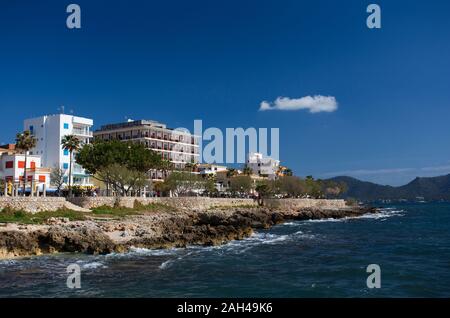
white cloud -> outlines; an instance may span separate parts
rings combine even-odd
[[[371,170],[367,169],[353,170],[340,171],[325,173],[322,174],[322,176],[346,176],[344,175],[353,176],[359,176],[376,175],[395,174],[409,172],[416,171],[416,169],[410,168],[395,168],[393,169],[377,169]]]
[[[276,110],[280,110],[291,111],[307,109],[310,113],[329,112],[333,112],[337,110],[338,104],[334,96],[325,96],[317,95],[315,96],[308,96],[297,98],[292,99],[288,97],[278,97],[275,101],[271,103],[267,101],[261,102],[259,111]]]
[[[428,171],[431,172],[438,171],[436,172],[443,171],[450,171],[450,165],[442,165],[444,166],[439,166],[425,167],[420,170],[424,171]]]
[[[426,176],[430,173],[437,172],[450,173],[450,165],[442,165],[438,166],[432,166],[417,168],[405,168],[369,169],[349,170],[330,172],[320,174],[325,177],[334,176],[343,176],[345,175],[358,177],[359,176],[382,175],[395,174],[399,174],[406,173],[416,175]]]

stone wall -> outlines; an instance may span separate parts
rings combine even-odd
[[[257,206],[257,203],[252,199],[219,198],[197,197],[179,197],[175,198],[163,197],[152,198],[128,197],[120,198],[119,205],[124,207],[133,208],[135,200],[144,205],[155,203],[159,203],[178,208],[194,209],[202,210],[217,207]],[[338,208],[345,208],[346,204],[344,200],[327,200],[305,199],[271,199],[265,201],[265,205],[273,208],[286,209],[315,208],[325,208],[329,209]],[[101,206],[114,206],[117,198],[111,197],[87,197],[83,198],[74,198],[69,200],[73,203],[84,208],[90,209]]]
[[[22,210],[28,212],[34,213],[42,211],[54,211],[62,208],[66,208],[86,212],[88,211],[83,209],[90,209],[101,206],[114,206],[116,201],[115,197],[96,197],[74,198],[68,200],[75,205],[68,203],[65,198],[53,197],[0,197],[0,210],[8,207],[14,210]],[[157,198],[153,198],[125,197],[120,199],[119,205],[123,207],[133,208],[136,200],[142,204],[147,205],[153,203],[159,203],[178,208],[184,208],[194,210],[203,210],[213,208],[228,207],[251,206],[258,206],[254,200],[250,199],[220,198],[196,197],[185,197],[171,198],[167,197]],[[282,210],[288,210],[306,208],[318,208],[335,209],[345,208],[346,204],[344,200],[326,200],[304,199],[272,199],[264,201],[266,206]]]
[[[54,211],[66,207],[66,202],[65,198],[53,197],[0,197],[0,211],[7,207],[16,210],[20,210],[28,212],[35,213],[43,211]]]
[[[172,198],[166,197],[144,198],[138,197],[121,197],[118,204],[123,207],[133,208],[135,200],[144,205],[147,205],[153,203],[160,203],[177,208],[196,209],[208,209],[214,207],[252,206],[257,206],[257,203],[251,199],[239,199],[196,197],[174,197]],[[109,206],[111,207],[115,205],[117,199],[113,197],[86,197],[82,198],[75,198],[69,199],[72,203],[85,208],[90,209],[102,206]]]

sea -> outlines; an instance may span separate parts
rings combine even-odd
[[[0,297],[90,297],[150,297],[165,298],[180,297],[197,298],[222,297],[226,298],[245,297],[276,298],[327,297],[450,297],[450,203],[388,204],[381,206],[378,213],[353,218],[300,221],[293,221],[278,225],[268,230],[258,230],[251,238],[213,247],[192,246],[184,249],[152,250],[135,248],[128,253],[95,256],[76,254],[61,254],[0,261]],[[75,279],[66,269],[74,265],[81,270]],[[80,288],[71,288],[78,279]],[[368,271],[373,263],[377,272]],[[368,284],[368,280],[373,283],[377,279],[378,285]]]

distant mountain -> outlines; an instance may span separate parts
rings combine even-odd
[[[450,173],[449,175],[434,177],[418,177],[406,185],[398,187],[378,185],[374,183],[362,181],[351,177],[341,176],[329,179],[338,182],[343,182],[347,184],[348,190],[343,196],[365,201],[386,200],[398,200],[402,199],[411,200],[415,200],[419,197],[423,197],[426,201],[437,200],[443,200],[450,201]]]

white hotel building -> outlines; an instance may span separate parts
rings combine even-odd
[[[42,166],[50,168],[62,168],[68,175],[70,160],[70,156],[69,152],[63,149],[61,143],[64,136],[69,135],[74,135],[84,143],[89,143],[90,139],[93,135],[92,131],[93,121],[94,120],[65,114],[59,114],[55,115],[51,115],[30,119],[24,120],[24,130],[28,130],[37,138],[37,143],[36,147],[30,150],[30,155],[39,155],[42,159]],[[90,177],[81,166],[74,162],[72,169],[72,184],[77,185],[90,185]]]
[[[248,156],[247,165],[252,171],[256,175],[263,175],[267,177],[272,180],[276,179],[278,169],[280,165],[280,161],[269,157],[265,157],[260,153],[250,153]]]
[[[127,122],[105,125],[98,130],[94,132],[94,137],[104,140],[118,140],[136,142],[143,144],[147,148],[152,150],[160,154],[162,158],[167,160],[173,163],[176,169],[183,169],[187,163],[197,164],[200,158],[199,147],[199,137],[186,132],[179,131],[169,128],[164,124],[150,120],[129,120]],[[155,180],[160,180],[166,177],[162,171],[151,171],[151,178]]]

